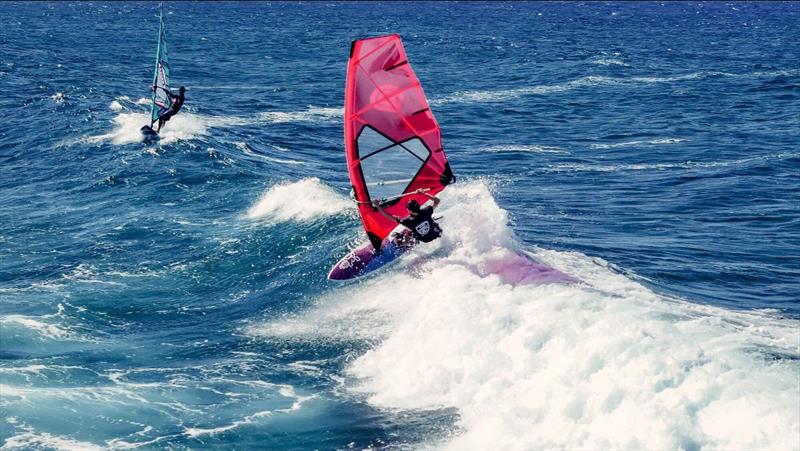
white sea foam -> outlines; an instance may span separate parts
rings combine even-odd
[[[184,430],[184,435],[194,438],[209,435],[211,436],[247,425],[256,424],[266,418],[272,417],[277,413],[290,413],[295,412],[301,409],[304,403],[316,397],[315,395],[310,395],[302,396],[297,394],[292,386],[271,384],[260,381],[250,381],[257,383],[258,388],[274,390],[276,387],[280,395],[288,399],[293,399],[292,404],[288,407],[275,409],[274,411],[266,410],[253,413],[244,417],[240,420],[235,420],[228,424],[209,428],[195,427],[189,427]]]
[[[110,133],[89,137],[84,140],[89,143],[109,141],[117,145],[143,141],[143,137],[140,131],[141,127],[150,124],[150,115],[146,113],[122,112],[113,118],[114,128]],[[165,125],[160,134],[160,142],[166,144],[179,140],[185,140],[206,135],[209,127],[215,124],[215,119],[186,112],[175,116]]]
[[[563,83],[550,85],[541,85],[503,90],[460,91],[431,101],[431,104],[495,102],[505,101],[528,95],[539,95],[562,92],[586,86],[592,86],[618,84],[624,83],[626,79],[622,79],[600,76],[587,76],[578,79]]]
[[[254,152],[246,142],[236,142],[233,144],[245,154],[266,161],[282,164],[298,165],[302,165],[307,164],[302,161],[285,158],[279,158],[273,157],[256,152]],[[278,146],[272,146],[279,150],[284,152],[289,149],[281,148]]]
[[[0,367],[0,373],[9,374],[39,374],[46,371],[49,372],[60,372],[65,373],[72,370],[85,370],[85,367],[70,365],[54,365],[34,364],[30,364],[19,367]]]
[[[779,76],[790,76],[800,73],[800,68],[778,71],[742,73],[738,74],[715,71],[701,71],[676,76],[656,77],[611,77],[591,75],[561,83],[530,86],[504,90],[482,90],[460,91],[438,98],[432,99],[430,103],[434,105],[453,103],[477,103],[502,102],[529,95],[543,95],[568,91],[584,87],[599,86],[619,86],[679,82],[710,77],[749,78],[763,78]]]
[[[4,315],[0,315],[0,328],[2,328],[4,336],[9,337],[22,334],[27,335],[33,335],[37,340],[44,341],[62,341],[66,340],[77,341],[83,341],[86,339],[82,337],[66,324],[67,315],[65,315],[63,305],[58,304],[58,312],[50,314],[40,315],[20,315],[14,314]]]
[[[657,170],[686,169],[685,170],[708,168],[737,166],[754,162],[761,161],[781,160],[791,158],[797,158],[800,154],[796,152],[785,152],[777,154],[765,155],[740,159],[702,162],[692,161],[669,163],[640,163],[618,164],[601,164],[569,163],[554,165],[543,169],[549,172],[613,172],[624,171]]]
[[[795,69],[791,69],[768,71],[759,71],[745,74],[741,74],[741,76],[752,78],[767,77],[774,77],[785,76],[787,77],[800,75],[800,68]]]
[[[89,442],[75,440],[47,433],[37,433],[31,428],[27,428],[27,430],[7,438],[0,449],[6,450],[23,449],[21,450],[40,449],[75,450],[89,451],[106,449],[105,447],[99,446]]]
[[[273,415],[272,411],[261,411],[245,417],[241,420],[235,421],[228,425],[211,428],[196,428],[194,427],[186,428],[185,435],[192,438],[207,435],[215,435],[219,433],[234,429],[240,426],[254,423],[259,419]]]
[[[622,147],[626,147],[646,145],[664,145],[681,143],[686,141],[686,139],[680,138],[658,138],[660,139],[644,140],[635,140],[609,144],[601,143],[595,143],[590,145],[591,148],[596,149],[605,149]]]
[[[321,122],[337,120],[343,116],[343,108],[330,108],[309,106],[306,110],[285,112],[275,111],[265,112],[259,113],[256,117],[258,121],[272,123],[301,122]]]
[[[80,421],[87,409],[99,406],[127,409],[131,414],[120,421],[141,427],[124,436],[105,439],[105,444],[115,449],[150,445],[171,437],[197,437],[213,435],[245,425],[256,423],[274,415],[297,412],[307,400],[313,399],[315,395],[298,394],[292,386],[257,380],[245,380],[228,377],[238,364],[247,369],[246,357],[237,356],[236,360],[209,367],[202,366],[181,368],[139,368],[127,370],[112,370],[105,374],[95,373],[99,377],[105,376],[110,384],[79,386],[33,386],[29,383],[0,385],[4,405],[23,406],[46,405],[44,419],[53,414],[52,407],[76,413],[75,421]],[[5,421],[16,429],[13,444],[15,448],[52,447],[59,449],[83,449],[84,445],[73,437],[57,437],[35,433],[15,417],[8,417]],[[144,423],[153,418],[153,413],[173,419],[165,432],[161,426],[150,426]],[[120,419],[89,415],[90,420],[96,422],[102,430],[102,424],[113,424],[112,430],[119,428]],[[227,414],[208,416],[209,407],[216,412],[224,412],[233,406],[243,407],[241,417]],[[219,405],[210,407],[204,399],[197,398],[199,392],[209,392],[220,401]],[[273,410],[253,410],[251,404],[269,402]],[[37,374],[42,368],[21,368],[20,375]],[[57,366],[53,370],[68,371],[73,367]],[[144,381],[154,374],[158,375],[156,381]]]
[[[54,103],[59,104],[63,104],[65,100],[65,95],[61,92],[57,92],[49,97],[53,100]]]
[[[482,150],[489,152],[509,152],[532,153],[557,153],[561,154],[569,152],[556,146],[539,145],[531,144],[500,144],[498,145],[493,145],[485,148]]]
[[[104,285],[125,286],[124,283],[109,280],[105,280],[101,277],[111,274],[101,274],[95,266],[88,264],[80,264],[67,273],[62,275],[62,279],[75,283],[99,284]]]
[[[605,66],[629,66],[623,61],[618,59],[612,58],[598,58],[593,60],[592,59],[592,64],[600,65]]]
[[[160,133],[160,143],[167,144],[180,140],[188,140],[208,135],[213,128],[248,125],[295,122],[322,122],[338,120],[344,112],[341,108],[333,108],[309,106],[306,110],[285,112],[275,111],[258,113],[250,116],[212,116],[187,112],[182,112],[171,119],[162,129]],[[143,140],[140,130],[142,126],[150,124],[150,114],[139,111],[127,111],[122,101],[130,101],[123,96],[111,102],[108,107],[113,111],[120,112],[112,120],[115,128],[108,133],[86,137],[61,143],[62,147],[79,143],[96,143],[109,141],[118,145],[139,142]],[[138,99],[136,105],[150,105],[150,99]]]
[[[514,258],[525,251],[506,224],[508,218],[482,182],[455,185],[442,194],[445,236],[403,260],[401,265],[356,285],[349,285],[323,296],[309,312],[249,326],[245,332],[255,337],[301,337],[306,340],[365,339],[377,345],[347,366],[348,386],[377,407],[393,409],[457,408],[461,434],[423,446],[450,449],[795,449],[800,441],[800,363],[799,322],[758,312],[749,313],[702,306],[661,296],[612,269],[609,263],[577,253],[529,249],[537,258],[582,280],[580,284],[519,283],[491,270],[491,262]]]
[[[269,218],[277,221],[300,220],[307,220],[318,217],[327,216],[350,211],[354,208],[353,204],[344,197],[325,185],[317,178],[307,178],[296,182],[279,184],[269,188],[247,212],[246,217],[250,219]]]
[[[72,337],[71,331],[57,324],[49,323],[41,318],[43,317],[19,315],[5,315],[0,318],[0,325],[3,325],[6,334],[12,333],[15,327],[19,327],[32,332],[42,339],[53,340],[60,340]]]

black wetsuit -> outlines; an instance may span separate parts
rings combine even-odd
[[[159,116],[159,120],[165,122],[169,120],[173,116],[178,113],[182,106],[185,100],[185,95],[183,94],[174,95],[170,92],[166,91],[167,95],[173,100],[172,104],[168,111],[163,114]]]
[[[430,205],[429,207],[422,208],[416,216],[410,216],[402,220],[401,219],[401,224],[411,230],[412,233],[416,239],[422,242],[429,242],[441,236],[441,230],[438,224],[432,219],[433,209]]]

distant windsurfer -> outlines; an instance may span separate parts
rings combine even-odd
[[[414,193],[422,194],[429,198],[433,203],[431,206],[421,207],[417,201],[412,199],[406,205],[409,215],[407,218],[403,219],[388,213],[381,207],[379,199],[371,203],[385,218],[402,225],[409,229],[414,238],[418,241],[427,243],[441,237],[441,229],[437,222],[432,218],[434,210],[440,203],[440,199],[435,196],[428,194],[422,189],[418,189]]]
[[[159,132],[163,125],[179,112],[183,105],[185,100],[185,86],[180,86],[178,95],[171,93],[168,89],[158,86],[154,86],[153,89],[162,89],[171,100],[171,105],[165,112],[159,115],[158,120],[158,126],[155,132]]]

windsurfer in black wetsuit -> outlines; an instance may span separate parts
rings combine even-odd
[[[373,201],[372,205],[376,207],[381,214],[388,219],[404,226],[410,230],[416,240],[426,243],[432,241],[441,236],[441,230],[439,226],[432,217],[434,209],[439,205],[440,199],[432,195],[425,193],[425,190],[419,189],[415,193],[423,194],[433,201],[433,205],[422,208],[416,200],[411,200],[407,203],[408,217],[404,219],[388,214],[380,205],[380,200]]]
[[[159,132],[163,125],[179,112],[183,105],[185,100],[185,87],[180,85],[179,94],[175,95],[168,90],[162,87],[155,87],[152,89],[160,89],[164,90],[168,97],[172,100],[170,108],[158,117],[158,126],[156,132]]]

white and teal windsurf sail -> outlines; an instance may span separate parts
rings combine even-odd
[[[157,121],[160,115],[167,111],[172,106],[172,101],[167,93],[170,88],[170,69],[167,54],[165,22],[162,3],[160,6],[160,24],[153,82],[153,89],[151,111],[151,125]]]

